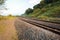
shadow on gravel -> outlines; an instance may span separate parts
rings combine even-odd
[[[19,40],[60,40],[60,37],[56,36],[52,34],[51,36],[50,34],[47,34],[44,31],[41,31],[41,29],[39,30],[37,28],[33,28],[27,25],[27,26],[25,24],[18,21],[15,21],[15,26],[17,31],[17,35],[18,35]],[[28,26],[28,27],[27,27]]]

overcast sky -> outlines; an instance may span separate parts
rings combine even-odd
[[[2,15],[10,15],[8,14],[16,15],[20,15],[24,13],[27,8],[34,8],[32,7],[40,2],[40,0],[7,0],[5,4],[5,5],[8,10],[1,10],[2,13],[3,11]]]

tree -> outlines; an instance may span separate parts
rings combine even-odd
[[[48,5],[48,3],[52,3],[54,1],[52,0],[44,0],[46,4],[47,3]]]
[[[33,9],[29,8],[25,11],[25,14],[29,14],[33,12]]]
[[[34,9],[39,8],[40,5],[38,4],[33,7]]]
[[[39,8],[41,9],[42,8],[47,4],[43,1],[45,0],[41,0],[39,4],[38,4],[33,7],[34,9]]]
[[[48,4],[51,3],[59,1],[60,0],[44,0],[44,2]]]
[[[2,13],[1,10],[7,10],[7,8],[5,8],[4,4],[6,0],[0,0],[0,13]]]
[[[4,4],[5,0],[0,0],[0,5]]]

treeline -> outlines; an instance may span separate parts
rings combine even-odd
[[[27,15],[33,13],[31,12],[35,11],[33,10],[38,8],[41,9],[45,6],[49,4],[54,3],[58,1],[60,1],[60,0],[41,0],[40,3],[34,6],[33,5],[33,9],[29,8],[25,11],[25,15],[26,13]],[[49,5],[52,6],[54,5]]]

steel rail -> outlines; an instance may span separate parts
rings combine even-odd
[[[22,19],[22,18],[20,19],[28,23],[29,23],[38,27],[40,27],[44,29],[48,30],[59,35],[60,35],[60,29],[53,28],[43,24],[37,23],[37,22],[26,19]]]

